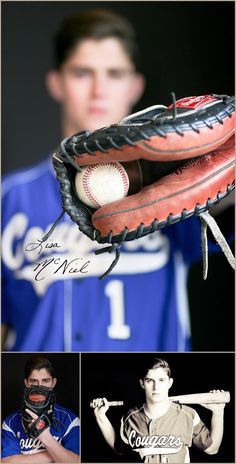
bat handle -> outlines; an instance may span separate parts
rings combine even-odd
[[[124,401],[109,401],[108,404],[110,406],[122,406],[124,405]]]
[[[108,401],[108,405],[109,407],[112,406],[122,406],[124,405],[124,401]],[[95,408],[96,407],[95,404],[94,400],[90,402],[90,406],[91,408]]]

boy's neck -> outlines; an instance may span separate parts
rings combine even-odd
[[[165,414],[169,408],[171,403],[171,402],[168,397],[167,399],[162,402],[157,403],[153,403],[149,402],[144,403],[144,408],[145,412],[151,419],[155,419]]]

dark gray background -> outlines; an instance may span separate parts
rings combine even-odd
[[[147,87],[144,96],[135,109],[138,110],[154,104],[169,104],[171,99],[170,92],[175,90],[176,98],[207,93],[234,94],[234,31],[235,5],[233,1],[205,1],[195,2],[161,1],[81,2],[59,1],[23,2],[5,1],[1,3],[2,11],[2,172],[8,172],[14,169],[23,167],[42,159],[58,145],[61,140],[58,106],[48,96],[44,82],[45,74],[52,64],[52,38],[59,24],[66,16],[82,10],[98,7],[109,8],[126,15],[135,26],[141,50],[143,72],[147,79]],[[204,283],[202,279],[202,263],[194,264],[190,273],[189,284],[193,341],[193,350],[234,350],[234,274],[221,252],[210,258],[208,279]],[[233,224],[232,209],[222,224]]]

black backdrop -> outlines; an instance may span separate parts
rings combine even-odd
[[[63,406],[68,408],[79,416],[80,393],[79,386],[80,360],[80,355],[77,353],[46,353],[44,352],[39,354],[41,354],[49,359],[54,366],[57,379],[57,383],[55,387],[56,397],[56,401]],[[2,367],[1,371],[2,387],[2,406],[1,415],[3,419],[11,413],[20,408],[24,386],[24,366],[27,360],[38,353],[2,353]]]
[[[126,15],[135,26],[141,50],[143,72],[147,79],[147,88],[142,99],[134,110],[138,110],[157,103],[169,105],[170,101],[170,92],[175,91],[177,98],[207,93],[234,94],[234,1],[202,1],[198,2],[182,1],[108,1],[104,2],[62,1],[16,1],[5,1],[1,3],[2,11],[2,173],[34,163],[51,152],[61,139],[58,106],[48,96],[44,82],[45,74],[52,64],[52,54],[51,41],[59,23],[64,17],[82,10],[97,7],[107,7]],[[202,282],[202,263],[193,265],[189,279],[189,290],[191,310],[193,350],[234,350],[234,275],[223,255],[220,253],[210,259],[208,281]]]
[[[138,456],[136,452],[125,456],[118,456],[105,442],[97,424],[92,410],[89,405],[94,398],[105,397],[109,400],[124,400],[124,407],[111,407],[107,414],[115,428],[119,431],[120,417],[130,408],[144,401],[143,391],[139,385],[139,373],[143,366],[147,366],[147,361],[152,355],[144,353],[89,353],[81,356],[81,417],[82,421],[81,434],[81,461],[90,463],[95,462],[109,463],[114,462],[137,462]],[[210,456],[192,447],[190,452],[191,462],[219,462],[230,463],[234,462],[235,439],[234,416],[235,407],[234,390],[234,371],[235,358],[233,353],[164,353],[160,353],[158,357],[163,357],[170,365],[174,382],[169,394],[176,395],[207,392],[213,389],[222,389],[230,391],[231,401],[225,408],[225,423],[223,440],[219,451],[216,455]],[[209,428],[212,412],[198,405],[190,405],[195,409]],[[158,356],[155,352],[154,356]]]

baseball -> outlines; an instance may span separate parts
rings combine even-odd
[[[121,164],[117,162],[111,162],[109,163],[101,163],[83,167],[81,172],[78,172],[75,177],[75,188],[79,199],[88,206],[89,206],[95,209],[112,202],[123,198],[127,195],[129,187],[129,178],[127,172]]]

